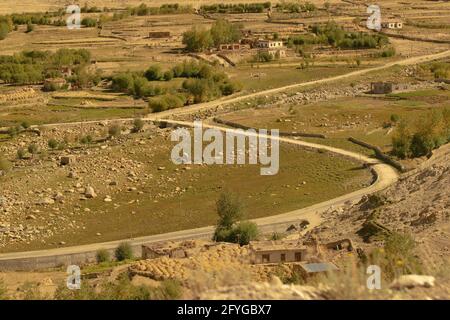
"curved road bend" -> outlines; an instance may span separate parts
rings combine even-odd
[[[311,225],[316,225],[320,222],[319,213],[333,206],[339,206],[348,201],[356,201],[366,194],[374,193],[387,187],[397,181],[398,173],[391,167],[378,161],[353,152],[331,147],[285,138],[280,138],[281,141],[313,148],[318,148],[353,158],[370,165],[377,178],[371,186],[334,199],[305,208],[274,216],[253,220],[260,226],[263,231],[274,230],[291,222],[295,222],[299,219],[307,218],[311,220]],[[216,107],[224,103],[232,103],[259,96],[276,93],[289,89],[298,88],[316,84],[326,83],[385,69],[397,65],[410,65],[444,58],[450,56],[450,49],[439,53],[410,58],[385,64],[381,66],[355,71],[342,75],[266,90],[251,94],[235,97],[227,97],[214,101],[200,104],[180,109],[173,109],[149,116],[145,120],[157,120],[176,115],[185,114]],[[0,269],[3,261],[74,254],[95,251],[102,248],[107,249],[113,249],[124,240],[109,242],[37,251],[0,254]],[[163,234],[137,238],[131,240],[132,244],[136,246],[146,243],[174,240],[178,240],[211,236],[214,227],[204,227],[190,230],[185,230]],[[74,125],[105,122],[103,121],[94,120],[92,121],[50,124],[44,125],[44,127]],[[114,119],[110,121],[132,121],[133,118]],[[179,121],[178,125],[188,125]],[[223,130],[224,128],[216,127]]]
[[[353,152],[323,145],[296,140],[284,137],[277,137],[282,142],[317,149],[321,149],[354,159],[370,166],[376,178],[375,182],[370,186],[336,198],[304,208],[273,216],[255,219],[251,220],[258,224],[258,225],[263,232],[279,231],[284,231],[289,224],[298,222],[301,219],[308,219],[312,227],[320,224],[320,213],[325,211],[332,207],[338,207],[343,205],[349,201],[353,202],[358,201],[365,195],[373,193],[382,190],[396,182],[398,178],[398,173],[391,167],[375,159]],[[22,260],[78,254],[95,252],[100,249],[112,250],[125,240],[119,240],[108,242],[36,251],[0,254],[0,270],[2,266],[2,261]],[[156,235],[141,237],[127,240],[134,248],[138,248],[142,244],[154,243],[164,241],[171,241],[210,237],[213,234],[214,226],[210,226],[199,228],[179,231]],[[194,123],[170,120],[164,120],[176,126],[181,126],[192,127]],[[204,128],[215,128],[223,131],[228,130],[237,132],[237,129],[229,129],[213,125],[204,124]]]

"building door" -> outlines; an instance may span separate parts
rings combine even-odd
[[[270,261],[270,255],[268,254],[263,254],[262,257],[262,262],[265,263],[269,263]]]
[[[295,261],[299,262],[300,261],[302,260],[302,256],[301,252],[295,252]]]
[[[285,255],[284,253],[280,255],[280,258],[281,262],[285,262],[286,260],[286,253]]]

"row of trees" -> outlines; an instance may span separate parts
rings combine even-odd
[[[367,48],[380,48],[388,44],[389,40],[386,36],[379,34],[371,34],[360,32],[347,32],[334,21],[331,21],[324,25],[325,26],[316,25],[312,27],[312,32],[317,36],[313,37],[305,37],[299,36],[290,41],[294,44],[302,45],[303,44],[328,44],[340,48],[346,49],[350,48],[354,49]]]
[[[404,119],[400,120],[397,126],[392,140],[393,146],[392,154],[402,159],[424,156],[430,156],[433,150],[446,143],[450,142],[450,108],[446,108],[442,110],[433,110],[419,120],[413,123],[409,122]]]
[[[241,39],[243,26],[240,24],[233,24],[223,18],[215,21],[211,28],[209,30],[199,26],[194,26],[183,34],[183,38],[182,43],[186,46],[186,50],[192,52],[200,52],[210,48],[221,44],[237,42]]]
[[[260,13],[267,9],[271,8],[271,2],[264,2],[260,3],[250,3],[228,4],[219,4],[203,5],[199,8],[201,12],[210,13]]]
[[[317,10],[317,7],[312,3],[307,1],[303,3],[295,2],[282,2],[278,3],[276,7],[278,11],[285,12],[294,13],[307,12],[311,12]]]

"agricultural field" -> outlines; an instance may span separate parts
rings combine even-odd
[[[327,138],[323,143],[339,146],[345,145],[355,150],[360,150],[359,146],[354,146],[346,141],[350,136],[377,146],[386,151],[390,150],[392,146],[392,135],[395,124],[392,119],[404,119],[408,121],[420,121],[426,114],[435,109],[450,107],[450,91],[438,89],[425,89],[416,91],[389,94],[384,97],[364,96],[354,98],[350,100],[346,98],[340,98],[327,101],[303,105],[292,104],[288,105],[278,105],[272,108],[250,109],[227,114],[222,119],[257,128],[274,128],[289,132],[302,132],[324,134]]]

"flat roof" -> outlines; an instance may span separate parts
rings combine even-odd
[[[321,262],[319,263],[309,263],[301,264],[302,267],[306,272],[311,273],[324,272],[329,271],[333,271],[338,270],[337,266],[332,263],[328,262]]]

